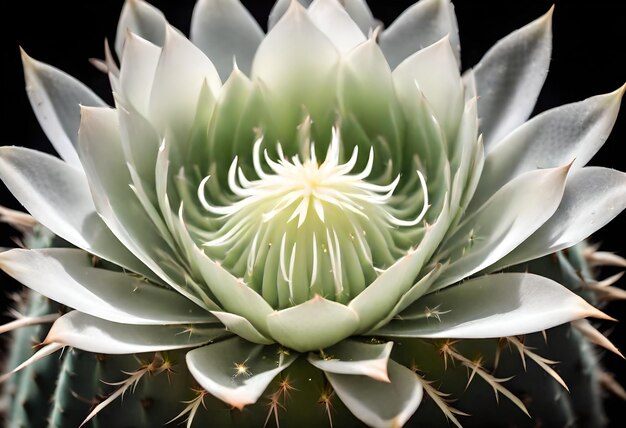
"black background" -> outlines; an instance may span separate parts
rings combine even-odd
[[[103,57],[103,41],[106,36],[113,42],[117,20],[123,0],[1,1],[0,50],[2,57],[0,144],[25,146],[45,151],[52,151],[31,110],[25,93],[18,46],[22,46],[34,58],[51,64],[82,80],[106,100],[111,102],[107,78],[88,63],[88,57]],[[557,0],[553,23],[554,45],[550,73],[539,100],[535,113],[566,103],[615,90],[626,81],[625,55],[626,51],[626,2],[618,0]],[[464,69],[476,63],[491,45],[507,34],[545,13],[554,2],[548,0],[514,1],[456,0],[455,5],[459,24]],[[626,159],[623,153],[626,142],[626,113],[622,112],[608,141],[591,163],[626,171]],[[593,241],[602,243],[603,248],[626,256],[626,213],[596,234]],[[172,24],[187,34],[194,0],[153,0],[153,4],[161,9]],[[400,13],[413,2],[408,0],[370,2],[374,15],[388,25]],[[273,1],[243,1],[263,27]],[[605,364],[626,385],[626,362],[613,355],[606,355]],[[626,328],[618,323],[610,337],[621,349],[626,351]],[[608,305],[607,312],[626,323],[626,303],[619,302]],[[624,403],[615,398],[609,398],[608,408],[615,425]],[[14,246],[10,238],[16,234],[10,228],[0,226],[0,246]],[[0,203],[13,208],[20,207],[0,183]],[[0,295],[17,287],[3,274],[0,278]],[[621,280],[622,287],[626,286],[626,280]]]

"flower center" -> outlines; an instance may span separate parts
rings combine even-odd
[[[374,151],[370,149],[366,166],[360,171],[354,171],[360,151],[356,146],[346,163],[340,163],[341,148],[339,132],[333,128],[333,135],[324,160],[320,163],[316,157],[314,142],[308,146],[308,153],[303,156],[285,157],[281,146],[277,144],[277,160],[271,159],[266,149],[261,151],[262,137],[255,142],[253,153],[253,163],[256,179],[249,179],[238,165],[236,156],[228,170],[228,185],[234,197],[232,201],[209,202],[206,189],[210,176],[204,177],[198,189],[198,197],[205,210],[222,224],[213,231],[206,233],[205,249],[210,256],[220,259],[224,266],[262,294],[265,299],[279,309],[304,302],[316,294],[340,302],[349,301],[375,279],[378,272],[394,262],[399,255],[393,229],[417,226],[422,220],[428,208],[428,202],[425,179],[421,173],[417,173],[424,196],[419,214],[408,220],[397,218],[392,200],[400,179],[399,175],[387,185],[369,181],[374,161]]]

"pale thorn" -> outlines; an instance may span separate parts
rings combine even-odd
[[[599,383],[607,390],[624,400],[626,400],[626,391],[619,382],[617,382],[612,374],[602,370],[597,370],[598,379]]]
[[[572,322],[573,327],[577,329],[588,341],[598,346],[600,346],[614,353],[622,358],[626,358],[619,350],[608,338],[594,327],[591,324],[588,320],[584,319],[580,319]]]
[[[452,344],[446,344],[444,349],[443,347],[441,352],[464,365],[464,366],[473,371],[473,375],[477,374],[491,386],[495,393],[496,401],[499,400],[498,393],[502,393],[504,395],[514,404],[528,416],[530,416],[526,407],[521,400],[512,393],[512,392],[501,384],[511,379],[513,377],[505,378],[497,378],[483,370],[476,362],[472,361],[460,354],[453,348]]]
[[[585,257],[591,266],[613,266],[626,268],[626,259],[616,254],[610,252],[600,251],[585,251],[584,254]]]
[[[11,209],[0,205],[0,222],[6,223],[17,229],[22,232],[29,231],[33,229],[38,223],[30,214],[16,210]]]
[[[569,392],[569,388],[567,386],[565,382],[557,372],[548,365],[553,364],[557,364],[557,362],[546,359],[533,352],[520,341],[514,337],[507,337],[508,341],[517,347],[521,354],[526,356],[533,360],[539,366],[548,374]],[[525,361],[524,364],[525,367]]]
[[[448,395],[433,387],[429,381],[416,374],[417,379],[421,384],[424,390],[444,414],[448,420],[452,422],[457,428],[463,427],[455,416],[455,414],[463,416],[469,416],[469,415],[454,408],[449,405],[446,399]]]
[[[0,326],[0,334],[8,332],[18,328],[36,325],[41,324],[51,323],[60,317],[60,314],[56,313],[54,314],[50,314],[32,317],[30,316],[23,316],[21,315],[17,316],[15,320]]]
[[[186,428],[191,428],[196,414],[201,404],[206,410],[206,406],[204,402],[204,397],[209,393],[202,389],[199,390],[193,390],[197,393],[196,397],[188,401],[183,401],[183,403],[187,405],[179,414],[172,419],[166,423],[166,425],[171,423],[180,418],[188,414],[186,421]]]
[[[134,391],[138,383],[144,375],[150,372],[149,366],[146,366],[133,373],[126,373],[130,376],[121,382],[109,383],[111,385],[121,385],[120,387],[102,402],[95,407],[85,419],[84,419],[79,428],[85,425],[90,420],[120,396],[123,396],[126,391],[132,386]]]
[[[3,383],[15,373],[48,356],[64,348],[65,345],[58,343],[49,343],[42,347],[38,351],[25,361],[9,372],[0,376],[0,384]]]

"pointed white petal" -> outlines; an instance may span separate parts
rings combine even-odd
[[[597,96],[582,101],[558,107],[540,114],[513,131],[498,144],[487,157],[479,186],[472,202],[473,206],[483,202],[504,184],[523,172],[538,168],[550,168],[573,161],[573,170],[584,166],[602,146],[608,137],[617,117],[625,86],[611,93]]]
[[[212,311],[212,314],[216,316],[226,327],[227,330],[252,343],[266,345],[275,343],[273,340],[269,339],[263,335],[245,318],[231,313],[218,311]]]
[[[264,37],[264,33],[256,21],[246,9],[239,0],[199,0],[196,4],[192,17],[190,37],[191,41],[207,55],[215,66],[222,80],[225,81],[231,73],[235,61],[240,70],[249,75],[251,70],[253,57],[260,43]]]
[[[366,40],[365,36],[343,7],[339,3],[337,0],[314,0],[308,9],[309,16],[315,25],[332,41],[335,46],[341,53],[345,53]]]
[[[120,85],[123,96],[143,115],[147,117],[148,113],[150,96],[157,66],[161,52],[159,47],[144,39],[132,33],[127,34],[121,63],[120,76]]]
[[[317,295],[305,303],[272,313],[267,318],[268,328],[272,336],[278,343],[301,352],[322,349],[335,344],[355,333],[359,323],[358,316],[353,310],[342,304],[327,300]]]
[[[464,96],[458,68],[448,37],[444,37],[443,39],[421,50],[405,59],[392,73],[398,96],[403,103],[408,104],[406,97],[411,97],[414,93],[413,88],[416,84],[425,96],[436,116],[437,120],[450,137],[456,131],[464,106]]]
[[[299,3],[294,1],[278,24],[270,31],[259,47],[255,56],[252,69],[252,80],[260,80],[268,90],[268,107],[272,112],[272,117],[280,118],[277,128],[277,139],[284,143],[290,142],[297,126],[301,121],[304,106],[313,120],[322,124],[335,119],[333,112],[328,110],[328,106],[333,104],[335,96],[335,81],[339,59],[339,53],[333,44],[314,24],[306,11]]]
[[[390,382],[388,371],[388,366],[389,358],[393,345],[391,341],[384,344],[380,344],[366,343],[347,339],[325,350],[323,355],[312,353],[308,355],[308,361],[313,365],[324,372],[331,373],[357,375],[367,376],[375,380],[383,382]]]
[[[0,177],[12,193],[20,202],[38,221],[57,235],[84,250],[136,272],[149,275],[150,271],[123,246],[108,229],[96,213],[89,188],[83,172],[52,156],[36,151],[19,147],[1,147],[0,152]]]
[[[365,376],[338,374],[326,372],[326,376],[337,395],[350,411],[359,419],[369,426],[384,428],[393,428],[403,426],[418,408],[423,396],[423,388],[414,372],[389,359],[388,368],[390,383],[377,381]]]
[[[165,36],[165,29],[167,22],[161,11],[143,0],[126,0],[123,7],[118,24],[115,41],[115,50],[119,58],[122,58],[124,43],[128,32],[132,32],[149,41],[161,47]]]
[[[380,36],[379,43],[392,70],[405,59],[417,51],[434,43],[448,35],[459,67],[460,63],[460,47],[457,24],[453,6],[449,0],[421,0],[404,11]]]
[[[187,132],[191,126],[201,89],[205,81],[213,94],[217,94],[221,87],[222,83],[215,67],[209,58],[174,28],[168,25],[166,29],[164,44],[157,67],[150,99],[150,115],[152,122],[158,124],[160,132],[171,127]]]
[[[30,250],[15,249],[0,254],[0,267],[11,276],[30,288],[59,303],[93,316],[115,322],[130,324],[158,325],[169,324],[207,323],[216,321],[214,317],[176,292],[149,283],[142,279],[125,273],[94,268],[89,255],[80,249],[52,249]]]
[[[554,214],[562,199],[569,165],[557,168],[532,171],[525,173],[508,183],[497,192],[473,215],[468,217],[445,243],[441,251],[452,248],[451,262],[434,285],[435,288],[445,287],[471,275],[497,262],[523,242]]]
[[[404,313],[409,314],[422,314],[429,308],[437,308],[442,312],[438,319],[423,317],[394,321],[376,331],[376,335],[395,337],[453,338],[494,338],[521,335],[541,331],[571,321],[587,317],[611,319],[565,287],[547,278],[538,275],[522,273],[505,273],[479,277],[428,295],[420,299]]]
[[[59,318],[52,326],[44,342],[46,344],[56,343],[77,348],[88,352],[110,354],[130,354],[146,352],[154,352],[195,347],[209,343],[226,333],[223,328],[215,328],[199,326],[188,327],[168,325],[163,326],[145,325],[132,325],[115,323],[90,316],[77,311],[72,311]]]
[[[117,111],[110,109],[83,108],[82,113],[79,153],[86,172],[96,208],[98,212],[108,227],[123,244],[140,260],[161,279],[176,290],[200,305],[205,306],[185,288],[185,271],[177,264],[176,259],[141,205],[129,185],[132,181],[126,165],[121,145]]]
[[[505,37],[493,46],[473,69],[478,99],[479,114],[485,142],[485,150],[488,152],[499,143],[502,138],[525,121],[532,111],[547,74],[552,48],[552,33],[551,29],[552,9],[545,15]]]
[[[278,352],[275,347],[265,347],[247,342],[239,338],[232,338],[191,351],[186,356],[187,365],[192,375],[200,385],[213,395],[228,404],[240,410],[247,405],[256,403],[274,378],[297,358],[297,354],[289,356]]]
[[[289,8],[293,0],[277,0],[272,9],[269,15],[268,20],[268,32],[280,21]],[[310,5],[313,0],[297,0],[300,4],[306,8]]]
[[[55,149],[64,160],[77,168],[82,168],[76,152],[80,119],[80,105],[93,106],[103,106],[107,104],[82,83],[64,72],[30,57],[22,49],[22,57],[28,98],[35,114],[43,130]]]
[[[374,18],[370,9],[365,0],[343,0],[342,2],[345,9],[348,14],[357,25],[364,35],[368,36],[372,30],[373,30],[380,24]]]
[[[573,172],[568,180],[562,200],[557,210],[551,218],[522,244],[498,263],[495,267],[502,267],[520,263],[546,255],[569,247],[583,240],[607,224],[626,208],[626,173],[610,169],[597,167],[588,167]]]

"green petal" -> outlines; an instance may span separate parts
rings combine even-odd
[[[429,272],[425,275],[402,296],[392,310],[388,313],[386,317],[376,324],[377,325],[371,329],[374,331],[387,324],[404,310],[421,297],[428,292],[431,286],[438,277],[442,270],[442,265],[438,264]]]
[[[351,309],[342,304],[330,301],[317,295],[312,299],[302,304],[269,314],[267,318],[268,329],[274,339],[281,344],[300,352],[323,349],[335,344],[355,333],[359,323],[358,315]]]
[[[452,140],[456,133],[464,106],[463,88],[457,64],[448,36],[443,39],[421,50],[404,60],[393,72],[393,78],[398,96],[403,103],[407,103],[406,98],[412,96],[413,92],[410,87],[417,85],[424,95],[448,138],[448,142]]]
[[[227,330],[252,343],[266,345],[275,343],[273,340],[269,339],[263,335],[246,319],[240,316],[226,312],[212,311],[213,316],[214,315],[226,326]]]
[[[234,142],[236,134],[240,124],[241,117],[252,95],[253,86],[250,80],[236,68],[230,75],[226,81],[216,101],[208,129],[208,142],[204,142],[208,149],[207,156],[212,164],[216,165],[218,172],[218,177],[223,186],[227,188],[227,171],[236,154]],[[248,156],[250,156],[253,141],[249,141]]]
[[[388,342],[384,344],[368,343],[347,339],[329,348],[325,349],[322,355],[314,353],[310,353],[307,360],[314,366],[327,373],[345,374],[354,375],[367,376],[375,380],[383,382],[390,382],[388,374],[388,364],[393,342]]]
[[[318,128],[325,131],[325,138],[319,137],[314,140],[322,145],[329,141],[330,128],[335,118],[334,106],[336,93],[335,82],[340,55],[334,45],[315,25],[309,17],[307,11],[297,2],[292,2],[288,10],[280,21],[267,35],[259,47],[253,62],[252,79],[262,81],[268,91],[268,107],[276,121],[276,136],[287,153],[297,153],[297,147],[293,146],[297,127],[306,113],[310,114]],[[272,140],[271,147],[276,143]]]
[[[275,376],[290,365],[297,358],[297,354],[293,355],[278,352],[277,347],[265,347],[247,342],[239,338],[232,338],[188,352],[186,358],[189,370],[198,383],[211,394],[228,404],[241,410],[247,405],[256,403]]]
[[[390,359],[388,365],[390,383],[380,382],[365,376],[338,374],[327,372],[325,374],[337,395],[350,411],[358,418],[369,426],[394,428],[404,425],[417,409],[421,402],[423,394],[423,386],[418,380],[415,373]]]
[[[344,59],[339,73],[338,94],[340,111],[343,117],[353,118],[363,129],[370,140],[370,146],[373,145],[378,159],[377,163],[382,166],[390,157],[396,166],[400,164],[401,145],[404,129],[401,110],[396,95],[391,71],[379,47],[373,38],[353,49]],[[344,132],[341,137],[349,144],[352,136]],[[344,150],[348,153],[353,148],[349,145],[345,145]],[[370,147],[363,147],[362,153],[368,153]],[[365,164],[366,159],[363,155],[360,163]],[[389,156],[380,156],[387,151]],[[358,163],[356,169],[362,166]],[[362,72],[367,69],[367,73]]]
[[[250,321],[255,328],[265,335],[268,331],[266,317],[274,311],[259,294],[228,272],[225,269],[205,255],[200,249],[194,246],[193,253],[194,261],[198,266],[200,272],[209,288],[219,301],[220,305],[227,311],[243,317]]]
[[[449,211],[446,204],[443,209],[436,223],[429,227],[423,239],[417,248],[399,260],[392,266],[380,275],[377,279],[347,305],[358,315],[360,322],[358,332],[366,332],[379,322],[384,319],[396,305],[401,297],[411,288],[424,265],[430,258],[446,232],[449,224]]]

